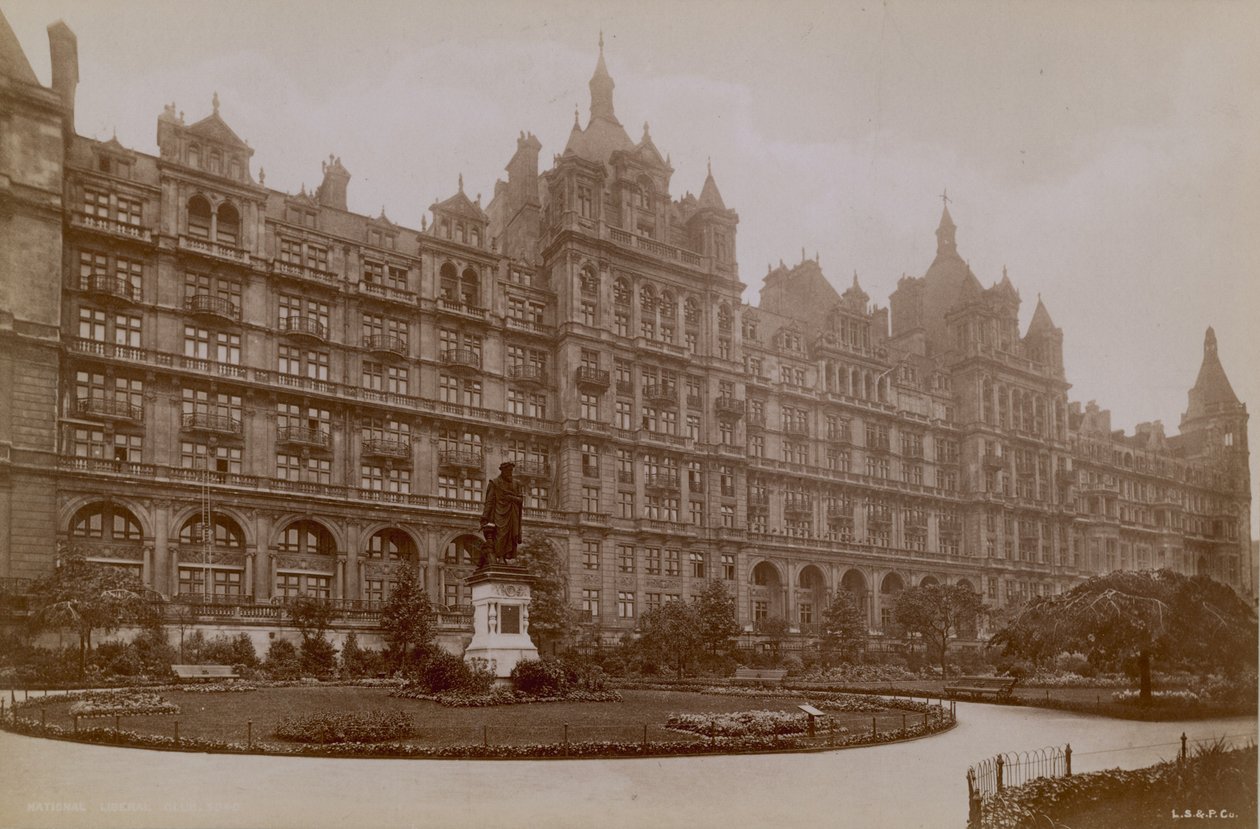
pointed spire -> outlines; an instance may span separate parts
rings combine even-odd
[[[1057,328],[1053,322],[1039,292],[1038,297],[1037,305],[1030,323],[1028,331],[1028,336],[1042,335],[1048,333],[1053,333],[1057,331]]]
[[[707,175],[699,197],[698,203],[701,208],[710,208],[720,210],[727,210],[713,176],[710,159],[707,166]],[[804,249],[802,249],[802,261],[804,261]]]
[[[214,114],[218,114],[220,106],[220,102],[219,97],[217,91],[214,91],[212,98],[212,106]]]
[[[458,190],[461,195],[464,191],[464,182],[462,172],[458,175]]]
[[[2,12],[0,12],[0,76],[8,76],[31,85],[38,85],[39,82],[19,41]]]
[[[601,29],[599,44],[599,55],[596,68],[588,84],[591,96],[591,107],[590,111],[591,119],[603,118],[618,124],[614,113],[613,100],[613,92],[615,84],[607,69],[603,51],[603,38]]]
[[[943,192],[941,197],[943,202],[943,210],[941,220],[936,232],[938,243],[937,255],[957,255],[955,234],[956,228],[947,206],[949,200],[947,192]]]
[[[1242,407],[1227,377],[1219,358],[1215,333],[1213,327],[1208,327],[1205,334],[1202,363],[1194,386],[1188,393],[1188,407],[1183,419],[1187,420],[1206,415],[1240,410]]]

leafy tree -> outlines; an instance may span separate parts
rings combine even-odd
[[[869,632],[867,616],[854,593],[848,590],[839,590],[823,614],[821,626],[821,647],[824,659],[828,665],[833,654],[846,662],[855,662],[864,649]]]
[[[291,641],[284,639],[276,639],[271,641],[264,664],[264,668],[269,678],[274,679],[294,679],[300,674],[301,664],[297,650]]]
[[[332,672],[336,665],[335,657],[336,649],[327,639],[326,635],[334,616],[334,610],[329,602],[311,597],[302,596],[296,599],[288,608],[289,618],[298,629],[302,639],[300,650],[303,672],[316,675],[325,675]]]
[[[86,560],[78,555],[64,560],[52,574],[36,582],[32,589],[34,600],[30,623],[33,629],[73,629],[79,636],[79,674],[85,671],[94,631],[109,633],[128,623],[153,628],[161,614],[145,594],[145,589],[139,578],[130,573]]]
[[[723,582],[712,578],[693,600],[698,617],[701,637],[705,648],[712,655],[719,655],[730,651],[733,638],[739,634],[740,628],[737,618],[736,600],[729,592]]]
[[[1186,576],[1166,569],[1154,571],[1118,571],[1095,577],[1058,596],[1035,598],[1010,624],[995,635],[989,645],[1002,646],[1007,655],[1023,655],[1074,650],[1085,652],[1094,660],[1113,661],[1135,656],[1139,664],[1140,700],[1148,704],[1152,698],[1151,665],[1154,658],[1177,658],[1200,666],[1239,671],[1255,665],[1257,656],[1257,619],[1255,611],[1229,587],[1204,576]]]
[[[897,623],[909,633],[919,635],[939,651],[942,676],[947,676],[947,651],[950,638],[958,632],[960,628],[972,625],[987,611],[981,598],[974,590],[958,585],[930,585],[905,589],[899,594],[894,613]]]
[[[777,617],[768,617],[758,621],[755,626],[755,631],[768,639],[771,649],[772,659],[777,665],[781,657],[781,644],[788,636],[790,629],[790,625],[784,618]]]
[[[679,678],[683,677],[687,665],[701,653],[705,645],[698,611],[696,605],[675,599],[649,610],[640,619],[641,638],[640,643],[644,652],[675,668]]]
[[[203,661],[212,664],[241,665],[250,668],[258,668],[259,660],[253,642],[247,633],[242,632],[234,636],[225,634],[212,637],[202,646],[200,655]]]
[[[542,654],[553,655],[574,633],[578,616],[576,609],[568,603],[567,563],[551,544],[537,534],[527,534],[518,548],[517,562],[526,567],[535,580],[531,587],[531,598],[529,608],[529,635]]]
[[[403,567],[398,574],[398,579],[382,609],[380,623],[391,656],[397,668],[406,663],[409,650],[421,650],[428,647],[433,637],[433,607],[416,574],[410,567]]]

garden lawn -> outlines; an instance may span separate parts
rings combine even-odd
[[[487,742],[498,744],[562,743],[567,723],[569,741],[617,740],[636,741],[643,739],[645,723],[649,741],[691,740],[696,736],[663,728],[669,714],[768,710],[796,712],[804,700],[778,697],[770,690],[763,696],[738,697],[671,691],[621,690],[622,702],[537,703],[473,708],[448,708],[431,701],[389,697],[390,688],[331,686],[317,687],[264,688],[248,693],[200,694],[175,691],[161,694],[182,709],[178,715],[123,716],[119,727],[140,732],[171,735],[177,720],[181,737],[198,737],[245,742],[247,721],[252,721],[254,742],[281,743],[272,734],[277,723],[287,714],[306,714],[327,710],[350,712],[380,709],[410,713],[418,733],[406,742],[430,745],[451,745]],[[873,714],[832,713],[836,728],[847,727],[853,734],[870,732]],[[50,696],[47,711],[48,723],[74,727],[68,704]],[[902,727],[904,711],[891,709],[876,715],[880,732]],[[80,721],[80,727],[113,727],[112,717]],[[924,715],[912,712],[905,714],[909,726],[921,722]],[[22,712],[25,717],[38,720],[40,710],[34,706]]]

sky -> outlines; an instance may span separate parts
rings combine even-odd
[[[1070,398],[1109,407],[1114,429],[1160,418],[1174,434],[1202,357],[1204,330],[1214,325],[1224,366],[1243,402],[1260,401],[1260,373],[1249,370],[1260,345],[1255,316],[1260,270],[1260,3],[1213,0],[1124,2],[705,2],[489,2],[485,3],[319,2],[0,0],[39,77],[49,81],[46,25],[61,18],[79,35],[78,132],[156,154],[156,117],[172,100],[191,122],[205,116],[217,91],[223,118],[253,147],[268,186],[292,192],[319,185],[321,160],[336,152],[350,171],[349,207],[414,227],[433,200],[451,195],[462,172],[467,192],[489,199],[522,129],[540,137],[544,170],[563,147],[578,107],[584,125],[601,29],[619,118],[636,141],[649,121],[653,140],[675,167],[671,195],[700,191],[709,159],[726,204],[739,212],[738,261],[752,303],[768,264],[819,255],[825,274],[841,288],[857,273],[874,302],[884,305],[902,274],[922,275],[932,260],[943,192],[948,191],[960,251],[985,286],[1000,279],[1004,265],[1022,297],[1021,318],[1026,327],[1040,294],[1064,336]]]

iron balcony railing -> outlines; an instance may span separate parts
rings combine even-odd
[[[327,339],[327,330],[326,325],[316,318],[301,316],[289,316],[281,319],[280,324],[281,331],[288,334],[309,336],[322,341]]]
[[[330,439],[329,433],[323,430],[304,427],[285,427],[279,429],[279,441],[284,443],[325,448],[329,447]]]
[[[182,426],[184,430],[212,432],[233,435],[239,435],[242,430],[241,422],[230,416],[206,413],[191,413],[183,415]]]
[[[366,350],[377,353],[394,355],[402,357],[407,356],[408,349],[406,340],[398,336],[389,334],[374,334],[363,337],[363,346]]]
[[[409,458],[411,453],[411,445],[409,441],[401,438],[367,438],[362,441],[362,450],[365,455],[402,459]]]
[[[124,278],[105,274],[94,274],[87,277],[84,283],[84,289],[94,294],[111,299],[119,299],[129,302],[139,301],[140,297],[139,287]]]
[[[445,365],[456,368],[474,369],[481,369],[481,357],[475,350],[468,348],[449,348],[441,352],[442,361]]]
[[[138,422],[143,421],[143,408],[124,401],[114,399],[94,397],[77,398],[74,407],[75,413],[82,416],[91,416]]]
[[[185,310],[191,313],[227,319],[233,321],[240,321],[240,309],[236,304],[226,298],[210,294],[196,294],[185,299]]]

